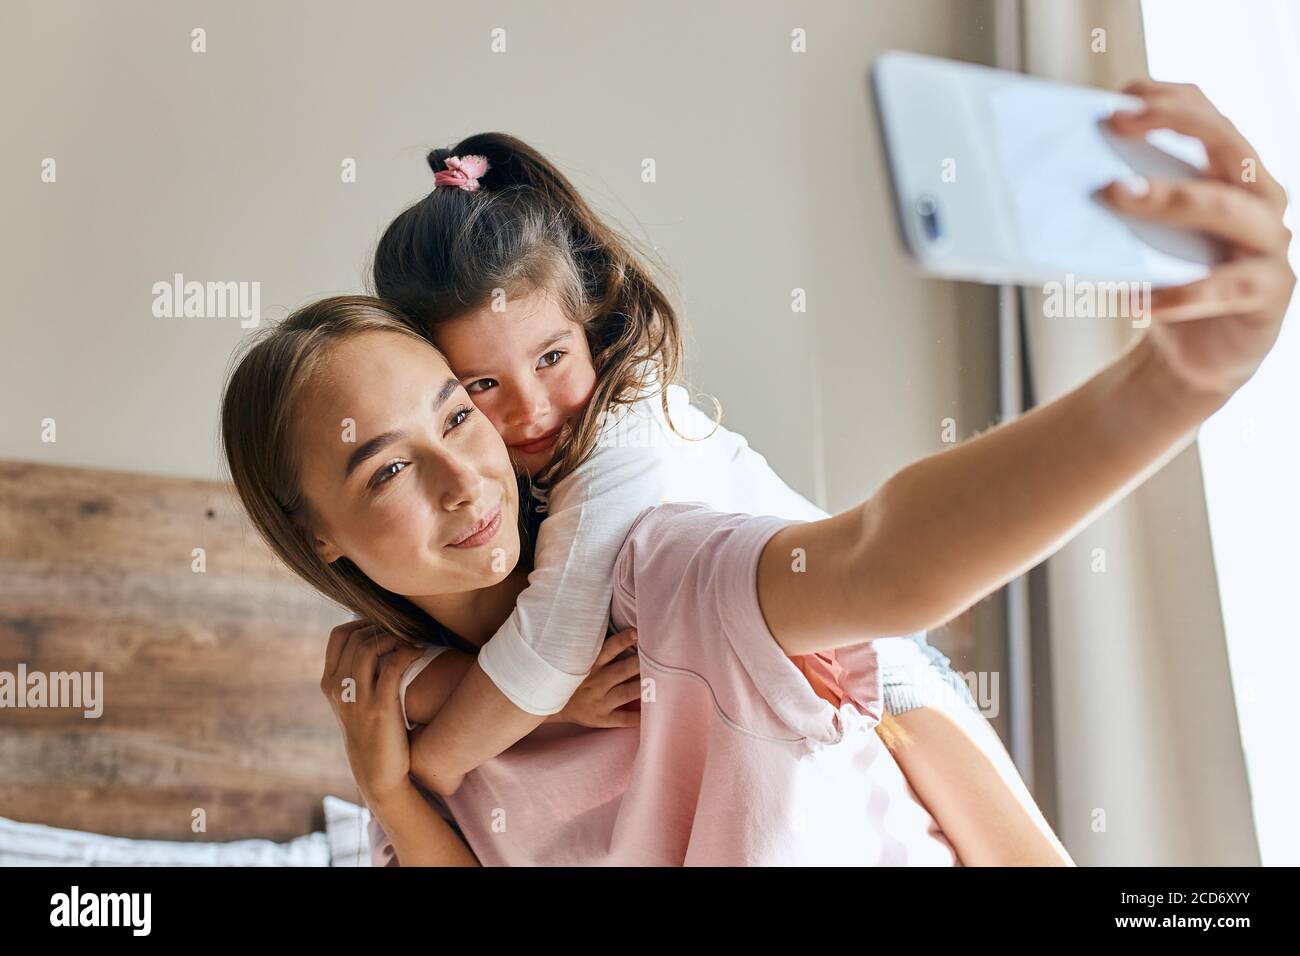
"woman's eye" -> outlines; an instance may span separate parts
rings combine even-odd
[[[448,421],[448,431],[458,427],[463,424],[465,420],[469,418],[473,412],[473,407],[464,407],[455,412]]]
[[[473,393],[485,391],[495,386],[497,383],[493,380],[489,378],[484,378],[472,382],[465,386],[467,392]]]
[[[543,355],[540,363],[542,367],[553,365],[557,363],[565,352],[559,350],[553,350]]]
[[[372,487],[377,487],[390,480],[404,469],[408,463],[403,461],[393,461],[381,469],[376,475],[372,483]]]

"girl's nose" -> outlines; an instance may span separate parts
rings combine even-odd
[[[548,409],[545,391],[535,386],[514,389],[507,418],[509,425],[516,427],[526,426],[530,422],[544,419]]]

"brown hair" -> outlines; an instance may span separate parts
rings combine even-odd
[[[378,242],[373,265],[373,290],[415,320],[423,331],[499,301],[501,296],[520,297],[536,291],[553,296],[569,318],[584,329],[596,374],[596,389],[584,412],[563,436],[553,463],[534,479],[540,487],[552,486],[589,457],[596,445],[603,413],[658,391],[666,419],[668,411],[666,386],[677,381],[682,366],[682,335],[675,310],[642,263],[637,243],[608,226],[588,205],[560,170],[528,144],[503,132],[473,134],[450,149],[433,149],[426,158],[432,172],[443,171],[449,156],[483,155],[490,165],[474,193],[452,186],[439,186],[396,217]]]
[[[433,349],[433,345],[411,327],[409,320],[383,301],[365,296],[339,296],[312,303],[254,336],[228,378],[222,400],[221,425],[222,450],[232,480],[249,518],[274,553],[296,574],[321,593],[365,619],[414,644],[445,643],[472,654],[476,649],[442,626],[409,599],[380,587],[345,556],[327,564],[315,550],[311,516],[301,488],[292,432],[296,405],[305,387],[331,349],[350,336],[369,331],[385,331],[410,336]]]
[[[484,156],[489,163],[476,191],[440,185],[398,215],[383,233],[375,252],[372,273],[374,291],[416,321],[419,331],[431,335],[433,327],[489,305],[502,295],[513,297],[540,290],[554,296],[569,318],[584,328],[596,373],[596,390],[572,431],[564,434],[553,463],[534,480],[539,487],[552,486],[588,458],[596,446],[603,414],[613,407],[630,404],[646,394],[652,375],[670,428],[666,387],[677,381],[683,362],[683,338],[675,309],[642,263],[648,258],[638,243],[610,227],[594,212],[560,170],[533,147],[508,133],[488,132],[468,136],[449,149],[433,148],[425,158],[433,174],[445,170],[448,157]],[[890,748],[907,740],[902,729],[886,711],[876,731]],[[721,418],[716,401],[715,426]]]

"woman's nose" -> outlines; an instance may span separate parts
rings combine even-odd
[[[430,467],[425,472],[432,486],[431,492],[445,510],[456,510],[472,504],[482,495],[483,477],[475,466],[472,458],[462,455],[459,450],[443,446]]]

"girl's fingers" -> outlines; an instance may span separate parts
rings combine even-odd
[[[1206,278],[1180,286],[1155,290],[1150,295],[1149,306],[1152,318],[1167,323],[1190,321],[1224,315],[1242,315],[1261,311],[1283,294],[1289,294],[1279,284],[1279,272],[1266,259],[1246,258],[1216,267]]]
[[[1276,212],[1266,201],[1243,190],[1210,179],[1176,180],[1150,178],[1145,194],[1135,194],[1120,181],[1113,181],[1099,191],[1099,196],[1118,212],[1201,232],[1252,252],[1269,253],[1284,251],[1290,237]]]
[[[628,628],[607,638],[604,643],[593,667],[600,667],[607,664],[626,649],[635,644],[637,636],[636,628]]]
[[[631,727],[640,725],[640,712],[635,710],[614,710],[608,716],[607,727]]]
[[[633,677],[615,686],[606,693],[604,700],[611,709],[631,702],[640,699],[642,689],[639,677]]]
[[[626,659],[605,665],[599,672],[593,675],[592,686],[598,691],[604,691],[631,678],[639,675],[640,663],[639,656],[635,654]]]

